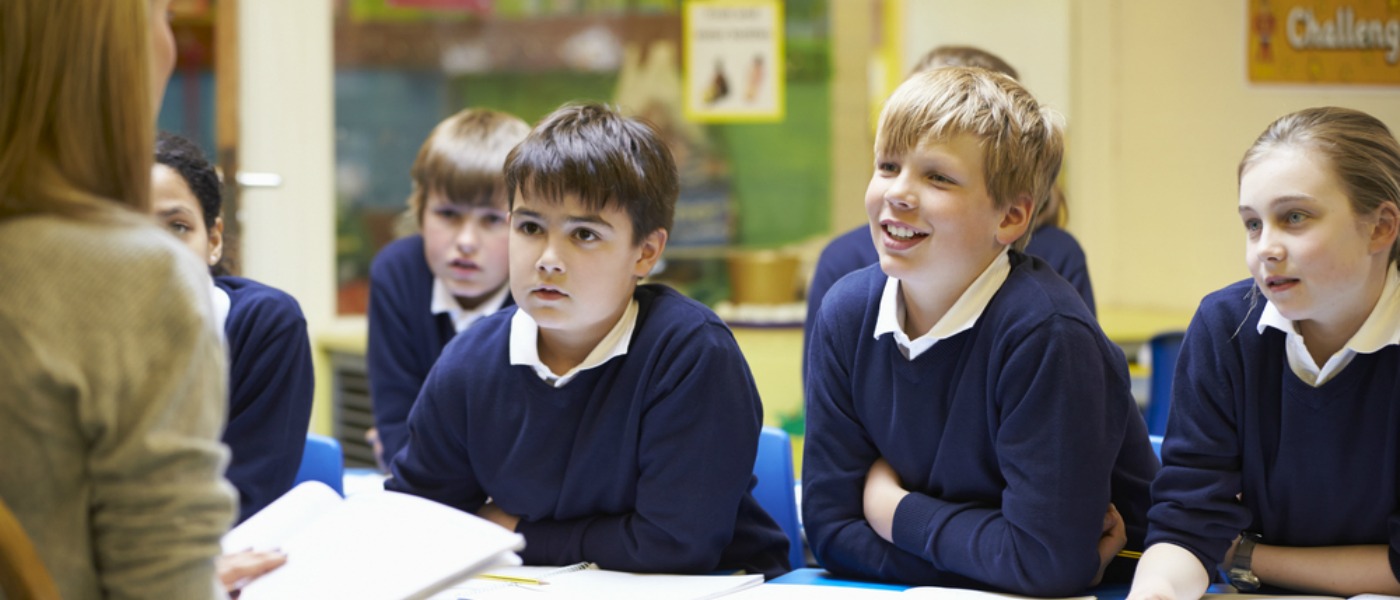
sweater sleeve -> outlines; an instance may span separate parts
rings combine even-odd
[[[1207,573],[1214,573],[1235,538],[1251,524],[1249,510],[1237,500],[1242,488],[1240,442],[1232,399],[1241,394],[1238,368],[1241,358],[1232,342],[1233,331],[1214,331],[1210,320],[1199,310],[1184,338],[1175,373],[1166,438],[1162,448],[1163,467],[1152,486],[1153,505],[1149,512],[1148,545],[1164,542],[1181,546],[1196,555]]]
[[[122,287],[142,287],[146,293],[136,306],[115,298],[101,310],[114,312],[115,330],[89,331],[84,345],[97,354],[84,369],[112,369],[94,377],[79,414],[88,438],[87,468],[92,488],[90,517],[95,556],[106,598],[209,598],[218,596],[213,559],[233,514],[232,492],[221,476],[228,456],[218,440],[225,404],[225,357],[216,332],[204,309],[210,300],[194,282],[207,280],[191,261],[178,278],[169,276],[122,282]]]
[[[404,284],[394,272],[396,266],[390,262],[376,261],[371,270],[371,288],[368,312],[368,341],[366,359],[376,428],[384,451],[383,459],[387,464],[408,441],[407,423],[410,411],[426,379],[430,365],[423,365],[409,332],[413,331],[408,322],[415,307],[404,306]],[[426,305],[416,310],[427,311]]]
[[[656,363],[660,371],[637,389],[655,390],[641,424],[638,477],[635,510],[626,514],[598,515],[569,520],[521,521],[517,529],[528,542],[521,556],[531,564],[568,564],[588,559],[607,569],[641,572],[709,573],[717,568],[724,550],[733,538],[740,502],[749,489],[762,419],[762,409],[753,379],[733,337],[722,325],[706,324],[696,335],[670,340]]]
[[[254,514],[292,488],[305,446],[313,398],[313,372],[310,346],[305,320],[291,296],[277,296],[277,301],[263,301],[242,316],[247,322],[229,323],[230,339],[241,338],[236,350],[231,343],[229,417],[223,438],[231,449],[232,459],[226,476],[240,492],[240,521]]]
[[[878,536],[865,519],[863,511],[864,482],[869,468],[880,455],[856,414],[850,383],[851,338],[839,331],[839,325],[831,316],[835,310],[821,310],[814,327],[807,374],[807,434],[805,438],[802,474],[804,527],[815,556],[822,566],[839,576],[917,583],[934,583],[942,580],[945,573],[929,562],[896,547]]]
[[[389,466],[391,477],[384,483],[387,490],[413,494],[475,514],[488,500],[472,466],[464,433],[467,429],[466,375],[463,370],[441,366],[460,364],[457,348],[462,346],[460,337],[446,347],[441,361],[430,372],[419,397],[414,403],[407,420],[407,438],[401,451],[393,456]]]
[[[981,503],[951,501],[919,493],[909,493],[896,510],[893,531],[896,545],[953,572],[1023,595],[1066,596],[1087,589],[1100,565],[1097,545],[1111,495],[1110,476],[1126,431],[1129,407],[1108,392],[1115,377],[1107,371],[1099,334],[1081,321],[1054,316],[1009,349],[994,389],[1002,423],[995,433],[996,460],[1005,483],[999,508]]]

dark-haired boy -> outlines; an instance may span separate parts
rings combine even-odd
[[[739,569],[772,577],[788,570],[786,537],[748,492],[763,412],[750,372],[729,330],[704,306],[660,285],[638,285],[664,251],[678,190],[676,168],[669,152],[651,128],[598,105],[573,105],[547,116],[506,159],[506,186],[511,198],[510,285],[517,304],[479,322],[448,344],[409,417],[409,444],[393,461],[388,489],[412,493],[481,515],[524,535],[527,546],[520,554],[528,564],[561,565],[589,560],[607,569],[641,572],[706,573]]]

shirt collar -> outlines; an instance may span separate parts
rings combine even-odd
[[[476,309],[470,310],[463,309],[454,296],[443,282],[434,277],[430,309],[433,315],[446,314],[452,319],[455,331],[459,333],[464,330],[477,320],[495,312],[504,304],[505,297],[509,292],[509,285],[504,285],[497,291],[483,301]]]
[[[1304,381],[1315,386],[1322,385],[1349,363],[1356,354],[1368,354],[1376,352],[1388,346],[1400,344],[1400,275],[1393,264],[1388,267],[1385,284],[1376,304],[1362,325],[1343,347],[1322,366],[1318,366],[1307,351],[1303,336],[1297,331],[1293,322],[1282,315],[1271,302],[1267,302],[1262,311],[1256,331],[1262,334],[1266,328],[1274,328],[1286,334],[1286,351],[1292,370]]]
[[[906,309],[900,289],[899,279],[888,277],[879,305],[874,333],[876,339],[887,333],[891,333],[896,344],[907,359],[912,361],[939,342],[973,327],[992,299],[1009,276],[1010,270],[1008,249],[1004,249],[987,268],[974,280],[947,312],[928,332],[912,341],[903,331],[901,325],[905,317]]]
[[[212,315],[215,327],[221,340],[227,343],[226,322],[231,309],[231,299],[227,292],[214,283],[212,277],[210,277],[212,309]]]
[[[583,371],[597,367],[613,359],[627,354],[639,311],[639,303],[633,298],[615,325],[582,362],[563,375],[554,374],[539,358],[538,345],[538,325],[524,309],[517,309],[512,319],[509,342],[511,365],[531,366],[537,375],[548,384],[556,388],[562,387]]]

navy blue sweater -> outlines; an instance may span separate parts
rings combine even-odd
[[[240,503],[239,522],[246,519],[291,489],[302,458],[313,400],[314,378],[306,321],[295,299],[280,290],[240,277],[224,276],[213,279],[215,284],[229,295],[231,303],[225,326],[230,361],[228,422],[222,438],[233,454],[225,477],[238,489]]]
[[[843,278],[825,298],[816,324],[807,383],[807,430],[803,476],[804,524],[815,554],[824,567],[839,575],[905,583],[991,588],[1031,595],[1067,596],[1087,589],[1100,564],[1096,546],[1110,501],[1125,518],[1130,548],[1143,547],[1149,485],[1158,465],[1130,392],[1125,358],[1106,338],[1075,291],[1041,260],[1012,251],[1010,275],[972,328],[941,341],[912,361],[903,357],[891,335],[872,338],[886,277],[875,264]],[[863,514],[863,485],[872,462],[885,457],[910,493],[898,506],[894,520],[894,543],[885,542],[869,525]],[[1106,579],[1130,576],[1131,564],[1112,565]]]
[[[804,356],[809,352],[813,325],[823,298],[834,284],[848,273],[878,262],[878,253],[871,238],[869,224],[857,227],[834,239],[823,249],[811,280],[807,298],[807,316],[804,325]],[[1097,312],[1084,252],[1073,236],[1066,231],[1052,225],[1047,225],[1035,230],[1025,252],[1046,261],[1054,271],[1073,285],[1092,314]]]
[[[432,366],[456,332],[450,317],[445,314],[433,314],[431,310],[434,277],[424,256],[422,235],[414,234],[387,244],[376,256],[371,266],[371,287],[368,319],[369,333],[366,359],[376,426],[384,451],[384,459],[387,463],[407,442],[407,416]],[[512,304],[507,294],[506,305]]]
[[[1373,354],[1358,354],[1346,368],[1318,389],[1307,385],[1288,367],[1284,333],[1272,328],[1256,333],[1265,300],[1251,301],[1252,280],[1244,280],[1205,297],[1190,325],[1178,360],[1160,477],[1154,482],[1149,543],[1169,542],[1193,551],[1212,574],[1241,530],[1261,533],[1264,543],[1288,546],[1389,545],[1391,570],[1400,578],[1400,347],[1389,346]]]
[[[517,529],[528,543],[521,556],[528,564],[567,564],[590,560],[604,568],[638,572],[706,573],[737,568],[774,577],[788,570],[786,536],[749,493],[763,411],[747,364],[727,327],[706,307],[664,286],[644,285],[635,292],[640,312],[627,354],[580,373],[562,389],[549,386],[529,366],[509,364],[509,338],[513,306],[479,321],[449,344],[428,379],[409,419],[410,442],[392,463],[387,489],[412,493],[474,513],[489,497],[504,511],[521,518]]]

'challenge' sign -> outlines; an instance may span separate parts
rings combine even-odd
[[[1331,83],[1400,85],[1400,0],[1245,0],[1248,11],[1248,69],[1251,82]]]

